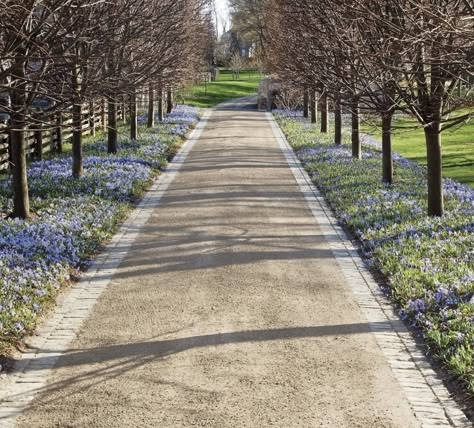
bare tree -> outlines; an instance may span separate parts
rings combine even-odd
[[[257,43],[258,48],[263,56],[265,56],[265,50],[267,41],[266,36],[267,32],[266,28],[265,9],[266,5],[271,2],[268,0],[229,0],[229,5],[231,12],[232,28],[243,36],[253,40]]]
[[[137,138],[136,107],[136,94],[144,88],[153,87],[159,83],[171,89],[190,77],[201,64],[204,54],[203,45],[208,46],[209,22],[205,20],[208,0],[120,0],[113,2],[102,0],[81,1],[69,0],[17,1],[1,0],[0,5],[0,91],[3,95],[2,109],[7,111],[9,121],[8,130],[11,136],[14,201],[13,217],[29,218],[30,214],[26,166],[25,131],[32,126],[43,127],[43,123],[53,127],[61,126],[61,114],[57,120],[51,116],[54,110],[64,113],[72,105],[73,129],[73,175],[79,177],[82,173],[82,140],[83,104],[93,105],[96,100],[105,96],[108,101],[108,144],[110,153],[117,153],[117,105],[127,95],[131,103],[131,136]],[[34,107],[35,99],[47,104],[47,111],[39,116]]]
[[[387,27],[398,34],[403,33],[404,60],[397,70],[404,78],[396,82],[396,90],[413,115],[424,128],[427,153],[428,179],[428,213],[433,216],[442,216],[444,208],[442,166],[441,132],[465,121],[472,116],[472,112],[456,116],[452,114],[463,105],[462,101],[454,96],[459,80],[465,75],[474,72],[474,25],[471,12],[464,1],[445,1],[439,0],[427,2],[419,0],[405,2],[398,19]],[[392,34],[387,29],[387,35]]]
[[[26,165],[25,136],[26,129],[37,121],[31,107],[36,99],[47,96],[44,92],[43,84],[46,78],[54,75],[55,46],[60,45],[64,35],[64,29],[61,24],[61,20],[68,12],[68,7],[60,0],[54,0],[44,1],[40,3],[32,0],[19,3],[14,1],[2,1],[0,10],[0,89],[8,92],[10,100],[8,113],[10,117],[8,128],[10,132],[14,198],[13,217],[28,218],[30,215],[29,198]]]
[[[428,214],[443,215],[443,202],[441,156],[441,132],[470,118],[472,113],[453,115],[456,109],[466,104],[453,94],[462,76],[472,75],[474,50],[472,10],[467,1],[421,0],[408,0],[395,3],[387,0],[355,0],[339,3],[323,0],[316,2],[308,0],[296,0],[291,3],[275,0],[267,12],[267,18],[274,28],[283,29],[269,34],[269,49],[273,54],[267,56],[270,67],[282,77],[312,89],[320,85],[333,95],[336,115],[336,142],[341,142],[341,102],[348,98],[352,117],[352,149],[354,158],[360,158],[360,109],[377,112],[382,115],[383,129],[383,179],[390,184],[393,180],[391,138],[393,113],[400,108],[409,110],[425,129],[428,170]]]
[[[229,64],[233,74],[233,80],[239,80],[240,78],[240,74],[242,70],[243,66],[243,60],[240,53],[241,52],[235,51],[232,56],[230,60],[230,64]]]

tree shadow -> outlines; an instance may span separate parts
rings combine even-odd
[[[74,376],[37,388],[35,392],[40,393],[83,394],[89,389],[106,381],[120,377],[128,372],[144,366],[190,350],[246,343],[258,344],[263,342],[296,340],[332,336],[340,336],[366,334],[376,331],[389,332],[394,330],[389,321],[382,322],[344,324],[336,325],[237,331],[237,332],[216,333],[172,339],[159,340],[155,337],[148,341],[119,344],[83,349],[71,349],[65,354],[59,357],[55,363],[51,363],[51,356],[42,357],[55,350],[41,349],[35,358],[29,360],[32,364],[27,366],[25,373],[32,374],[37,371],[38,367],[45,368],[65,369],[75,367],[81,372]],[[43,406],[54,401],[54,397],[50,398],[46,395],[39,398],[38,405]],[[8,398],[14,402],[15,396]],[[69,390],[73,386],[75,391]]]
[[[247,111],[257,111],[257,99],[256,94],[252,96],[244,97],[237,99],[231,100],[220,105],[215,108],[218,111],[234,111],[238,110]]]

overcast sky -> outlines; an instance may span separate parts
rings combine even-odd
[[[227,0],[215,0],[216,4],[217,13],[223,18],[224,18],[228,21],[229,12],[228,7]],[[222,28],[223,27],[219,28],[219,34],[222,34]],[[229,28],[229,21],[227,25]],[[229,29],[228,27],[227,30]]]

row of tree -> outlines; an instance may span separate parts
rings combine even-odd
[[[83,172],[82,137],[83,106],[105,98],[108,106],[108,149],[110,153],[117,153],[117,106],[125,98],[130,105],[131,137],[137,139],[137,92],[145,90],[150,94],[149,126],[153,126],[155,99],[162,106],[163,91],[175,88],[194,76],[197,70],[208,61],[210,41],[212,37],[213,27],[207,0],[65,0],[0,0],[0,113],[7,117],[7,131],[10,135],[14,198],[13,216],[23,218],[30,216],[25,145],[25,132],[35,127],[43,129],[57,124],[66,113],[72,115],[73,139],[73,162],[72,175],[79,178]]]
[[[267,65],[280,79],[302,88],[305,93],[305,115],[310,110],[315,121],[318,100],[322,109],[322,131],[327,132],[327,108],[329,98],[333,101],[335,116],[335,142],[341,145],[341,110],[345,104],[352,112],[352,151],[355,158],[361,157],[360,124],[360,109],[380,113],[383,130],[383,181],[393,183],[392,136],[392,119],[397,111],[407,112],[415,117],[424,128],[426,142],[428,174],[428,213],[433,216],[441,216],[444,212],[442,166],[441,132],[471,119],[473,110],[460,110],[471,104],[467,97],[461,98],[457,90],[459,83],[468,80],[474,69],[474,0],[351,0],[340,2],[325,0],[257,0],[265,15],[265,46]]]

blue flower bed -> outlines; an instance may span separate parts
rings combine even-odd
[[[105,198],[125,202],[130,202],[134,195],[141,189],[149,183],[153,175],[153,162],[137,158],[105,157],[98,157],[92,156],[84,159],[84,174],[78,179],[71,177],[72,162],[70,158],[36,162],[32,164],[28,170],[28,177],[31,196],[46,197],[68,197],[80,194],[96,195]],[[11,179],[0,184],[3,192],[8,193],[11,188]]]
[[[395,184],[391,186],[381,183],[382,159],[378,144],[370,140],[365,141],[363,159],[359,161],[352,159],[350,145],[335,146],[331,140],[331,136],[322,135],[297,112],[276,111],[275,115],[303,165],[334,211],[340,223],[347,228],[359,239],[367,264],[386,278],[386,291],[400,307],[400,316],[413,324],[423,335],[434,356],[438,358],[452,374],[466,383],[468,390],[474,393],[474,189],[450,180],[445,180],[446,215],[442,218],[427,218],[427,190],[425,169],[397,154],[394,155],[395,173]]]
[[[171,125],[182,124],[190,126],[194,126],[198,123],[200,119],[199,112],[196,108],[184,105],[179,105],[170,113],[165,115],[164,120],[160,124],[167,124]],[[148,114],[138,116],[138,120],[139,124],[146,124],[148,119]],[[155,115],[155,122],[159,123],[159,118],[157,112]]]
[[[164,123],[175,124],[179,124],[192,125],[190,126],[196,125],[200,118],[198,112],[195,107],[193,107],[182,105],[178,105],[173,111],[172,113],[166,115],[164,119]]]
[[[68,157],[32,163],[28,169],[31,203],[35,215],[32,220],[26,221],[5,218],[11,207],[11,179],[0,181],[0,199],[3,217],[0,221],[0,336],[4,342],[21,339],[27,332],[33,329],[38,316],[45,305],[52,299],[59,288],[70,279],[71,274],[87,264],[89,259],[105,240],[109,238],[132,204],[144,192],[181,139],[172,133],[173,126],[179,125],[186,132],[199,121],[198,110],[187,107],[167,116],[167,124],[151,130],[140,129],[139,141],[133,141],[121,134],[119,138],[119,155],[107,155],[107,142],[99,139],[85,146],[84,175],[78,180],[71,176],[72,160]]]

